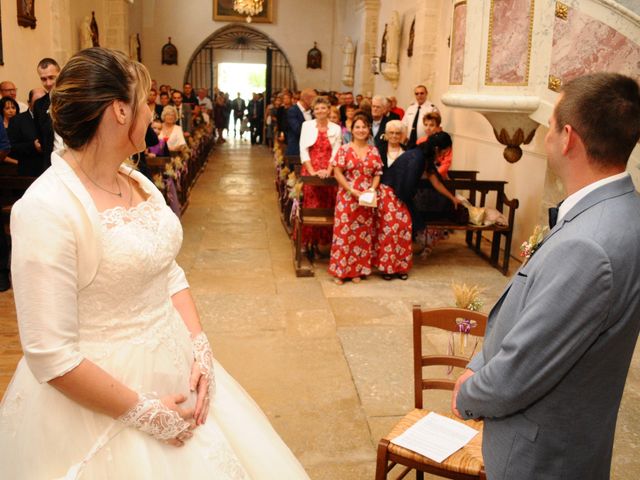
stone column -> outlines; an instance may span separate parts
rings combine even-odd
[[[427,1],[419,2],[417,7],[414,46],[414,58],[412,64],[420,67],[415,70],[419,76],[414,78],[414,84],[425,84],[430,91],[434,87],[437,65],[438,41],[438,31],[440,27],[440,17],[442,6],[442,0],[431,0]]]
[[[376,49],[378,25],[380,6],[380,0],[358,0],[356,7],[356,12],[360,14],[361,22],[361,36],[357,46],[357,55],[356,68],[360,70],[356,72],[356,78],[354,92],[360,93],[364,95],[370,94],[374,95],[374,75],[371,71],[371,59],[376,53]]]
[[[105,24],[104,40],[102,40],[102,31],[101,34],[101,44],[104,42],[103,46],[114,49],[120,50],[126,53],[129,53],[129,15],[130,3],[126,0],[107,0],[105,12],[108,12]]]
[[[76,50],[72,50],[72,35],[76,34],[76,30],[70,24],[70,0],[51,0],[51,36],[52,56],[62,67]]]

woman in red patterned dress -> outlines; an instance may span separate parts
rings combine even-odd
[[[336,201],[329,273],[333,275],[337,284],[342,284],[346,278],[358,283],[363,276],[367,276],[371,273],[372,245],[372,235],[375,213],[373,208],[359,205],[358,200],[361,194],[370,190],[375,191],[378,187],[382,170],[382,162],[376,148],[368,144],[370,133],[370,122],[365,115],[357,115],[352,122],[352,141],[339,149],[333,164],[335,177],[339,185]]]
[[[332,175],[332,167],[330,163],[335,156],[341,143],[341,130],[340,126],[328,120],[331,105],[327,97],[317,97],[313,103],[314,119],[306,121],[302,124],[300,139],[300,157],[302,165],[301,176],[317,176],[321,178],[326,178]],[[336,187],[304,185],[302,192],[303,196],[303,207],[308,208],[328,208],[333,209],[335,205]],[[310,251],[314,248],[322,249],[331,243],[332,235],[331,227],[302,227],[302,245]]]
[[[375,220],[375,232],[373,244],[373,267],[382,272],[384,280],[391,280],[394,275],[403,280],[408,279],[408,272],[412,266],[412,223],[409,210],[403,201],[398,198],[391,187],[381,184],[378,189],[378,201]],[[398,120],[387,121],[385,129],[386,147],[381,148],[384,152],[383,164],[387,168],[391,167],[394,162],[403,152],[401,145],[404,135],[404,125]]]

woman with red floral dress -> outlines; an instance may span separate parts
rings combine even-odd
[[[382,272],[384,280],[391,280],[394,275],[403,280],[408,279],[408,272],[412,266],[412,222],[409,210],[404,202],[398,198],[391,187],[381,184],[378,190],[378,201],[375,220],[375,232],[373,246],[373,267]],[[388,169],[403,152],[401,145],[404,135],[404,125],[398,120],[392,120],[386,123],[385,132],[386,143],[381,152],[384,167]]]
[[[327,97],[316,97],[313,106],[315,119],[305,121],[302,125],[300,139],[300,157],[302,165],[301,176],[317,176],[321,178],[326,178],[332,175],[332,167],[330,163],[335,156],[341,143],[341,130],[340,126],[328,120],[331,105]],[[330,186],[314,186],[305,184],[302,190],[303,198],[302,202],[305,208],[335,208],[336,187]],[[308,248],[328,246],[331,242],[332,236],[331,227],[307,227],[302,227],[302,245]]]
[[[329,273],[333,275],[337,284],[342,284],[346,278],[358,283],[363,276],[368,276],[372,270],[372,237],[375,213],[374,208],[359,205],[359,198],[365,191],[377,191],[382,171],[382,162],[376,148],[368,144],[370,133],[370,122],[365,115],[357,115],[352,122],[352,141],[339,149],[333,164],[335,177],[339,185],[336,201]]]

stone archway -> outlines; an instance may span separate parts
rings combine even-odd
[[[184,80],[195,86],[208,88],[210,95],[216,83],[215,60],[215,50],[226,50],[264,52],[264,61],[267,67],[266,72],[266,98],[270,98],[271,92],[278,91],[284,89],[296,90],[297,86],[293,70],[285,54],[275,42],[265,34],[255,28],[242,24],[233,24],[220,28],[200,44],[189,60]]]

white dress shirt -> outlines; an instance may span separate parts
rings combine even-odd
[[[428,101],[425,101],[420,107],[420,111],[418,121],[416,126],[417,134],[416,140],[426,135],[426,133],[423,121],[424,116],[428,113],[438,111],[436,106]],[[418,105],[415,101],[407,108],[404,116],[401,122],[405,125],[406,129],[407,138],[409,138],[416,113],[418,109]]]
[[[575,206],[579,201],[590,193],[598,188],[615,181],[624,178],[630,174],[626,171],[613,175],[592,183],[573,193],[564,200],[558,209],[558,214],[557,223],[559,223],[569,210]]]

